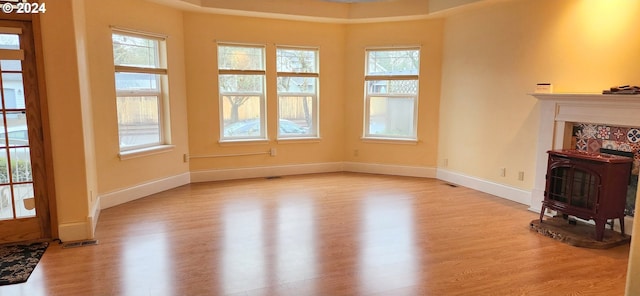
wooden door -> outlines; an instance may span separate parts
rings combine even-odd
[[[37,71],[33,29],[31,20],[0,20],[0,95],[1,99],[0,114],[0,243],[6,243],[47,239],[52,238],[49,205],[50,201],[47,193],[42,114]]]

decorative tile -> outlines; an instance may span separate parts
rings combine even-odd
[[[602,148],[604,148],[614,150],[619,150],[620,142],[618,142],[610,140],[603,140],[602,143]]]
[[[618,149],[616,150],[628,152],[633,152],[634,150],[629,143],[623,142],[618,142]],[[637,152],[637,149],[636,150]]]
[[[581,130],[581,128],[579,124],[573,124],[572,129],[572,135],[576,136],[575,135]]]
[[[636,143],[640,142],[640,129],[634,128],[630,128],[627,133],[627,137],[628,141],[632,143]]]
[[[634,154],[634,159],[639,160],[640,160],[640,143],[632,143],[628,145],[631,147],[631,152],[635,153]]]
[[[597,130],[597,125],[591,124],[582,124],[582,132],[584,137],[588,139],[592,139],[596,138]]]
[[[590,152],[599,152],[599,151],[602,146],[602,140],[596,139],[588,139],[587,142],[587,151]]]
[[[598,125],[597,128],[596,138],[606,140],[610,139],[611,129],[612,128],[608,126]]]
[[[573,125],[572,146],[578,150],[594,152],[598,152],[600,148],[603,148],[634,153],[634,159],[640,162],[640,128],[632,128],[602,125],[597,125],[585,123],[577,123]]]
[[[611,127],[611,133],[610,138],[611,140],[620,141],[628,141],[627,137],[628,129],[629,128],[615,127]]]

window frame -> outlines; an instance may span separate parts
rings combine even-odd
[[[421,53],[421,46],[404,46],[402,47],[371,47],[365,49],[365,65],[364,69],[365,73],[364,82],[364,101],[363,132],[362,139],[379,140],[406,141],[418,141],[418,116],[419,94],[420,75]],[[370,129],[371,107],[372,98],[377,98],[377,97],[390,99],[391,98],[401,99],[402,98],[413,99],[413,119],[412,134],[407,136],[397,136],[386,134],[372,134]],[[414,50],[418,52],[417,74],[369,74],[370,65],[369,64],[369,53],[383,51],[407,51]],[[368,84],[373,81],[415,81],[416,85],[416,91],[412,94],[398,94],[388,93],[384,94],[378,93],[370,93]]]
[[[148,97],[155,97],[157,102],[158,132],[158,141],[138,145],[122,146],[120,139],[121,132],[119,115],[117,112],[118,136],[119,150],[121,159],[126,159],[139,152],[164,150],[171,145],[170,140],[169,107],[168,74],[166,45],[167,37],[163,35],[151,33],[141,32],[117,28],[112,28],[112,50],[114,43],[113,39],[114,35],[125,36],[155,41],[157,45],[155,54],[156,56],[155,67],[134,66],[128,65],[118,64],[114,57],[114,76],[116,99],[116,106],[119,98]],[[154,75],[156,80],[156,88],[133,90],[122,90],[118,88],[116,75],[121,74],[133,74]]]
[[[277,128],[278,126],[277,137],[278,140],[309,139],[318,139],[320,136],[320,115],[319,105],[320,81],[320,51],[319,47],[292,46],[288,45],[276,45],[276,65],[279,65],[279,50],[290,50],[311,51],[315,52],[315,57],[314,64],[315,72],[301,72],[279,71],[276,66],[276,83],[278,83],[279,78],[285,77],[304,78],[315,78],[315,93],[310,93],[295,92],[281,93],[278,89],[277,92],[278,117]],[[280,133],[280,126],[281,114],[280,110],[281,104],[281,99],[284,97],[304,98],[311,97],[312,102],[311,105],[313,111],[311,114],[311,127],[314,129],[312,133],[284,135]]]
[[[267,86],[266,63],[266,45],[262,44],[250,44],[227,42],[218,42],[216,48],[216,53],[218,76],[218,93],[219,115],[219,142],[240,142],[263,141],[268,140],[267,123],[267,113],[266,109],[267,101]],[[257,136],[247,136],[225,137],[225,116],[224,101],[226,96],[239,96],[258,97],[260,102],[259,113],[260,134]],[[262,50],[261,70],[226,69],[222,68],[220,48],[224,46],[237,47],[256,48]],[[221,77],[226,75],[234,75],[261,76],[262,88],[262,92],[251,92],[247,91],[227,92],[222,89]]]

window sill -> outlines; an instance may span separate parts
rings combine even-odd
[[[131,150],[123,151],[120,152],[119,155],[120,160],[125,160],[157,154],[163,153],[171,151],[175,148],[175,145],[160,145],[156,146]]]
[[[270,140],[266,139],[235,139],[233,140],[220,140],[218,143],[221,145],[239,145],[264,144],[268,144]]]
[[[318,143],[322,140],[321,139],[320,137],[287,137],[283,138],[278,138],[277,141],[278,143],[282,142],[283,143],[290,143],[294,142],[309,143]]]
[[[371,137],[362,137],[361,139],[363,142],[378,143],[399,144],[414,145],[418,144],[419,140],[417,139],[401,139],[397,138]]]

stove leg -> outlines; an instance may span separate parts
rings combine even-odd
[[[603,240],[604,232],[606,222],[606,218],[605,220],[601,219],[597,219],[595,220],[596,226],[596,237],[595,237],[597,241],[601,241]]]

